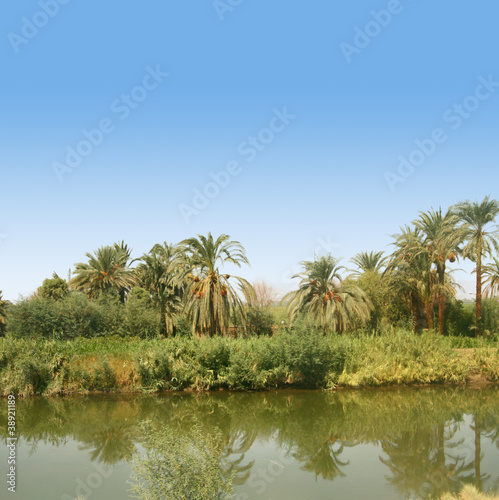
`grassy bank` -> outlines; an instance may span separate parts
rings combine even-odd
[[[378,336],[356,335],[344,336],[332,335],[326,336],[304,327],[291,330],[284,329],[272,337],[190,339],[184,338],[146,340],[142,339],[102,338],[63,341],[39,339],[0,339],[0,389],[2,394],[14,393],[25,395],[94,391],[137,391],[234,389],[239,390],[256,390],[291,387],[324,388],[374,386],[404,384],[464,383],[478,378],[495,382],[499,381],[499,353],[494,342],[475,340],[466,344],[467,349],[462,349],[458,339],[440,336],[433,333],[416,335],[404,329]]]

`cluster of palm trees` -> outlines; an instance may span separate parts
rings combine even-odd
[[[94,254],[87,253],[88,262],[76,264],[73,278],[68,282],[71,289],[78,291],[84,291],[91,299],[97,294],[115,292],[123,303],[132,288],[139,286],[145,289],[149,294],[160,315],[163,335],[175,334],[177,320],[183,314],[191,320],[193,331],[198,334],[213,336],[217,333],[226,334],[230,326],[231,312],[238,312],[244,325],[246,309],[242,303],[251,304],[256,296],[250,283],[241,277],[222,274],[221,268],[226,264],[232,264],[238,267],[248,263],[244,248],[239,242],[230,240],[228,235],[224,234],[215,239],[209,232],[208,235],[184,240],[177,245],[157,244],[139,259],[137,267],[132,267],[131,250],[124,242],[99,248]]]
[[[499,250],[498,233],[494,221],[499,212],[499,202],[487,196],[482,202],[465,201],[456,204],[443,213],[442,209],[420,212],[418,218],[409,226],[402,227],[400,233],[394,235],[396,249],[387,261],[383,276],[392,288],[403,295],[412,314],[415,330],[425,323],[428,329],[434,329],[433,318],[434,308],[438,308],[438,330],[441,335],[444,331],[446,305],[455,294],[458,286],[452,279],[452,274],[447,267],[448,263],[453,263],[462,258],[470,259],[475,265],[476,289],[475,334],[481,334],[482,318],[482,284],[486,285],[484,292],[485,296],[493,296],[499,290],[499,262],[495,257],[490,265],[483,265],[484,258]]]
[[[382,252],[361,252],[350,261],[358,267],[346,279],[342,279],[337,259],[330,255],[318,257],[313,261],[302,261],[303,272],[293,276],[300,279],[299,289],[284,296],[284,303],[288,305],[292,317],[305,310],[316,322],[327,329],[342,330],[360,322],[365,323],[374,315],[379,314],[380,303],[402,297],[413,321],[415,331],[424,327],[434,330],[434,311],[438,308],[438,332],[444,334],[446,306],[455,295],[457,286],[446,264],[456,262],[460,257],[469,259],[476,265],[476,290],[475,334],[480,336],[482,325],[482,284],[486,285],[484,291],[485,297],[499,293],[499,259],[493,256],[491,264],[483,265],[484,258],[499,250],[498,233],[494,221],[499,212],[499,202],[487,196],[482,202],[465,201],[456,204],[443,213],[441,208],[419,213],[419,217],[394,236],[395,251],[386,258]],[[380,290],[384,291],[385,297],[379,297]]]
[[[455,295],[457,286],[447,265],[464,257],[476,264],[476,311],[475,334],[480,335],[482,324],[482,294],[491,296],[499,292],[499,259],[492,254],[499,251],[499,234],[494,224],[499,211],[499,202],[487,196],[480,202],[465,201],[452,206],[444,213],[442,209],[420,212],[418,218],[394,235],[394,252],[387,257],[381,252],[360,252],[350,261],[357,267],[344,279],[341,273],[346,270],[333,255],[316,256],[313,261],[301,261],[303,271],[293,276],[300,280],[298,289],[287,294],[281,302],[288,307],[291,322],[299,315],[306,315],[326,331],[343,331],[370,323],[375,328],[380,317],[387,317],[386,312],[392,302],[402,301],[415,330],[436,328],[433,317],[438,310],[438,332],[444,333],[446,307]],[[139,259],[132,259],[130,248],[123,242],[101,247],[93,254],[87,253],[88,262],[76,264],[73,276],[68,282],[70,289],[86,293],[90,298],[113,292],[123,303],[132,289],[139,287],[146,290],[161,319],[161,332],[165,335],[175,334],[179,318],[188,317],[195,334],[202,335],[226,334],[236,319],[245,328],[248,308],[258,303],[255,288],[244,278],[223,273],[222,267],[227,264],[238,267],[249,263],[243,246],[223,233],[216,239],[209,233],[184,240],[177,245],[157,244]],[[0,299],[0,330],[4,329],[7,303]],[[493,258],[487,265],[482,261],[489,256]]]

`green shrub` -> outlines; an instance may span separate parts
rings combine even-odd
[[[127,335],[143,338],[153,338],[159,336],[160,332],[160,327],[159,316],[146,291],[142,289],[138,288],[133,290],[128,298],[125,306],[123,332]]]
[[[341,359],[334,356],[332,347],[328,338],[321,332],[315,329],[310,328],[310,325],[303,323],[298,325],[293,329],[288,329],[276,335],[276,339],[282,350],[284,357],[284,362],[290,372],[292,381],[308,387],[318,387],[323,386],[327,373],[332,369],[338,369],[342,363]]]
[[[465,303],[458,299],[457,301],[449,303],[446,309],[445,329],[448,335],[466,337],[473,337],[474,335],[473,327],[475,323],[474,303]]]
[[[171,361],[169,353],[165,346],[161,347],[158,344],[154,350],[152,349],[148,350],[145,354],[138,357],[137,360],[137,369],[142,386],[149,389],[159,389],[166,388],[171,377]]]
[[[266,335],[270,336],[273,332],[273,327],[276,323],[276,319],[272,313],[268,308],[258,307],[252,307],[247,312],[247,333],[250,335],[258,335],[256,336]]]

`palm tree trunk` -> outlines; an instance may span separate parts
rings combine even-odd
[[[443,292],[443,288],[445,280],[445,265],[439,267],[438,271],[439,277],[438,275],[440,287],[439,294],[439,331],[440,335],[444,335],[444,320],[445,302],[445,298]]]
[[[425,311],[427,322],[427,327],[430,331],[434,328],[433,319],[433,304],[431,300],[427,300],[425,306]]]
[[[475,336],[481,336],[482,312],[482,264],[481,260],[482,256],[482,243],[480,239],[477,243],[477,253],[476,258],[477,262],[476,269],[476,307],[475,330]]]
[[[162,300],[160,306],[161,323],[161,327],[160,334],[166,337],[167,335],[167,330],[166,313],[166,309],[165,305]]]
[[[481,488],[481,428],[479,422],[475,416],[475,423],[474,427],[475,435],[475,458],[474,462],[475,468],[475,485],[478,490],[482,489]]]
[[[413,320],[413,324],[414,332],[418,334],[419,327],[418,329],[419,324],[418,311],[418,304],[416,299],[412,293],[411,296],[411,301]]]

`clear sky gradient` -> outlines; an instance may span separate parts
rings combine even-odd
[[[329,251],[347,263],[358,251],[390,250],[391,235],[423,211],[467,199],[480,200],[487,194],[499,199],[498,179],[499,41],[497,0],[477,2],[389,0],[352,1],[232,0],[119,2],[90,0],[6,1],[0,21],[2,71],[0,101],[0,288],[8,300],[31,294],[54,271],[63,276],[97,247],[125,239],[137,258],[158,242],[176,242],[199,233],[228,234],[245,246],[251,265],[238,273],[251,280],[265,278],[281,291],[291,289],[298,262]],[[473,275],[458,272],[459,280],[472,292]],[[402,157],[413,162],[401,167]]]

